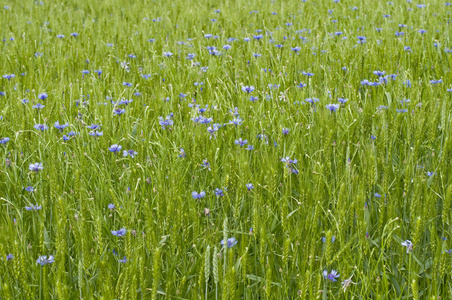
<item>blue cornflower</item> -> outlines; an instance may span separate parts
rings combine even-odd
[[[195,191],[193,191],[192,194],[193,199],[200,199],[204,197],[206,193],[203,191],[202,191],[199,193],[198,193]]]
[[[11,261],[14,257],[12,254],[8,254],[6,257],[7,262],[8,261]]]
[[[25,206],[25,209],[28,211],[35,211],[40,210],[43,208],[40,206],[31,204],[30,206]]]
[[[45,93],[42,93],[38,95],[38,99],[42,100],[46,100],[44,99],[48,98],[48,94],[44,92]]]
[[[90,73],[90,71],[88,70],[83,70],[80,72],[84,75],[86,75]]]
[[[163,52],[163,56],[166,57],[171,57],[173,54],[174,53],[168,52]]]
[[[334,236],[332,236],[332,243],[334,243],[336,239],[336,237]],[[322,237],[322,242],[325,243],[326,241],[326,237]]]
[[[379,193],[375,193],[374,196],[377,198],[381,198],[381,195]]]
[[[124,109],[119,108],[115,108],[113,111],[113,112],[115,115],[119,115],[124,114],[126,110]]]
[[[428,170],[427,175],[427,176],[432,177],[430,176],[436,175],[436,172],[429,172]]]
[[[117,261],[121,263],[126,263],[127,261],[126,256],[124,256],[124,258]]]
[[[3,78],[10,80],[10,79],[15,77],[15,74],[6,74],[2,76],[4,77]]]
[[[72,38],[73,37],[77,37],[79,34],[76,32],[72,32],[74,33],[71,33]]]
[[[45,105],[40,104],[42,103],[37,103],[36,105],[32,106],[32,108],[37,109],[41,109],[45,107]]]
[[[325,271],[324,269],[323,273],[324,279],[327,279],[333,282],[335,282],[337,281],[336,278],[340,277],[340,274],[336,271],[333,269],[329,274],[326,269]]]
[[[254,146],[253,145],[249,145],[249,146],[244,149],[250,151],[254,150]]]
[[[118,152],[120,151],[122,147],[121,145],[113,144],[114,145],[110,145],[112,146],[108,148],[109,150],[110,151],[114,153]]]
[[[307,86],[307,84],[301,83],[300,82],[298,86],[297,84],[297,87],[302,88]]]
[[[298,53],[301,49],[301,47],[296,46],[298,47],[294,47],[292,48],[291,46],[291,50],[295,52],[296,53]]]
[[[116,236],[120,237],[125,235],[127,230],[125,228],[121,228],[120,230],[115,231],[111,231],[111,233],[115,236]]]
[[[33,192],[34,190],[35,189],[31,186],[27,186],[26,188],[25,186],[25,190],[29,192]]]
[[[192,60],[192,58],[193,60],[196,55],[195,53],[188,53],[186,59]]]
[[[399,113],[404,113],[408,112],[408,109],[397,109],[395,110]]]
[[[37,263],[41,265],[42,266],[43,266],[47,264],[53,263],[54,261],[54,257],[55,256],[51,255],[47,258],[47,256],[39,256],[38,260],[37,258]]]
[[[366,43],[366,41],[367,41],[365,36],[357,36],[358,42],[360,44]]]
[[[314,73],[313,73],[302,71],[302,74],[308,77],[310,77],[314,76]]]
[[[54,123],[54,127],[59,130],[61,131],[65,130],[63,129],[69,126],[69,123],[63,124],[61,124],[60,126],[59,121],[57,121]]]
[[[433,84],[437,84],[442,83],[442,79],[438,79],[440,80],[430,80],[430,83]]]
[[[216,195],[220,197],[224,196],[223,190],[218,188],[217,187],[214,191]]]
[[[162,127],[162,129],[166,129],[167,125],[168,126],[174,125],[172,124],[174,123],[170,116],[167,116],[165,120],[163,117],[159,117],[159,123]]]
[[[247,183],[246,186],[246,187],[248,190],[249,191],[253,189],[254,187],[255,186],[251,183]]]
[[[239,117],[235,118],[232,120],[228,122],[231,124],[233,124],[237,126],[242,124],[242,119]]]
[[[376,138],[376,136],[372,135],[371,136],[371,140],[375,140]]]
[[[100,128],[101,126],[102,125],[92,124],[89,126],[87,126],[88,129],[95,130]]]
[[[30,164],[29,166],[29,170],[36,172],[40,172],[38,171],[43,169],[42,163],[33,163],[35,164]]]
[[[242,140],[242,138],[237,139],[239,140],[235,140],[235,144],[238,145],[240,145],[242,147],[248,143],[248,141],[246,140]]]
[[[123,156],[125,157],[130,156],[133,158],[134,158],[134,156],[138,154],[138,153],[133,150],[127,150],[129,151],[124,150],[123,152]]]
[[[255,90],[256,89],[252,86],[242,86],[242,91],[249,93]]]
[[[108,209],[112,210],[116,208],[114,204],[112,203],[110,204],[108,204]]]
[[[229,238],[225,241],[223,240],[219,243],[224,246],[226,243],[227,248],[231,248],[235,246],[238,242],[236,239],[237,238],[231,237],[233,238]]]
[[[374,73],[372,74],[374,74],[378,76],[384,76],[386,72],[385,71],[381,71],[377,70],[372,72]]]
[[[314,103],[319,101],[319,99],[317,98],[306,98],[305,101],[309,103],[314,104]]]
[[[186,157],[186,154],[183,148],[180,148],[180,154],[178,156],[182,158]]]
[[[102,73],[102,70],[98,69],[100,70],[94,70],[94,72],[98,74],[99,78]]]
[[[0,139],[0,144],[5,144],[11,139],[8,137],[4,137]]]
[[[131,87],[133,84],[132,83],[124,82],[123,81],[123,85],[129,87]]]
[[[288,135],[290,130],[289,128],[282,128],[282,134],[284,135]]]
[[[216,138],[216,134],[215,136],[216,131],[218,131],[218,130],[221,125],[219,124],[213,124],[213,126],[209,126],[207,129],[207,131],[211,134],[210,139],[213,135],[214,138]]]
[[[341,104],[345,104],[348,100],[349,99],[339,98],[338,97],[338,102],[343,103]]]
[[[330,104],[326,105],[326,108],[330,110],[332,112],[336,112],[339,108],[339,104]]]
[[[411,241],[409,240],[407,240],[403,242],[402,241],[401,245],[407,247],[407,253],[408,253],[413,250],[413,245]]]
[[[408,52],[411,52],[411,47],[407,46],[404,46],[404,50]]]

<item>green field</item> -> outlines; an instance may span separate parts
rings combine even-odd
[[[299,0],[275,1],[172,1],[126,0],[4,1],[0,5],[0,175],[0,299],[408,299],[452,299],[452,123],[452,12],[452,4],[443,1]]]

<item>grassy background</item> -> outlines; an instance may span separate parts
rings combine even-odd
[[[16,74],[11,80],[2,78],[0,88],[0,136],[11,140],[0,147],[3,161],[0,167],[0,299],[295,299],[425,299],[450,298],[451,280],[450,234],[452,136],[450,132],[451,86],[450,28],[451,8],[442,1],[426,1],[423,9],[405,1],[314,1],[113,1],[29,1],[3,1],[0,11],[0,63],[3,74]],[[362,80],[378,81],[375,69],[398,76],[376,87],[360,85]],[[194,123],[191,119],[200,114],[191,106],[195,101],[200,107],[209,106],[204,115],[214,120],[208,125]],[[112,143],[139,153],[133,158],[109,152]],[[349,99],[334,114],[324,107],[341,97]],[[336,283],[323,278],[322,271],[335,269],[341,274]],[[297,159],[298,174],[290,173],[282,158]],[[54,255],[56,262],[42,266],[35,263],[40,255]],[[89,136],[88,124],[101,124],[102,137]],[[160,127],[159,119],[173,113],[172,129]],[[234,236],[238,242],[233,248],[223,248],[219,241]],[[233,143],[239,137],[255,147],[251,152]],[[214,123],[224,124],[212,139],[206,128]],[[42,162],[44,169],[37,173],[28,170],[29,164]],[[71,124],[62,133],[52,125],[57,121]],[[223,55],[211,56],[205,46],[215,46]],[[110,231],[127,228],[127,235],[117,238]],[[206,197],[195,201],[192,191],[206,191]],[[414,243],[411,253],[400,244],[407,239]],[[231,125],[236,112],[244,122],[240,126]],[[47,124],[49,129],[41,132],[33,128],[35,124]],[[43,206],[39,211],[26,211],[31,203]],[[257,88],[250,95],[242,91],[242,85]],[[351,277],[350,288],[341,290],[341,283]],[[66,142],[63,138],[70,130],[78,134]],[[123,99],[134,99],[127,106],[113,103]],[[214,188],[222,188],[226,196],[215,196]],[[120,117],[112,112],[119,107],[126,110]],[[320,98],[314,107],[305,98]],[[366,36],[366,43],[358,44],[357,36]],[[47,92],[47,100],[38,100],[39,93]],[[188,52],[197,54],[193,60],[186,59]],[[210,162],[210,170],[202,166],[203,160]],[[248,192],[245,184],[252,183],[255,188]],[[164,57],[162,52],[173,52],[173,57]],[[303,76],[303,71],[315,73],[312,77]],[[43,109],[31,108],[38,103],[45,105]],[[178,157],[182,147],[187,157]],[[299,55],[290,49],[299,46]],[[262,40],[252,38],[262,33]],[[398,38],[395,31],[405,32]],[[127,263],[119,262],[126,255]],[[24,190],[30,185],[34,192]]]

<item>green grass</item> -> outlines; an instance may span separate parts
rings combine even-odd
[[[83,0],[58,2],[2,1],[0,12],[0,58],[1,74],[15,74],[15,78],[0,80],[0,136],[11,139],[0,147],[2,162],[0,166],[0,299],[425,299],[452,298],[451,273],[451,219],[452,179],[451,90],[450,9],[441,1],[425,1],[424,9],[405,1],[306,1],[156,1]],[[362,80],[378,81],[375,70],[398,75],[375,87],[362,85]],[[191,121],[200,114],[187,104],[195,101],[213,121],[207,125]],[[325,106],[341,97],[349,100],[332,113]],[[158,119],[172,114],[174,124],[163,130]],[[36,262],[41,255],[54,255],[54,262],[42,266]],[[336,282],[323,278],[323,270],[340,272]],[[90,124],[98,124],[103,136],[90,137]],[[295,175],[281,158],[297,159]],[[232,248],[223,247],[220,242],[233,236],[238,242]],[[222,124],[213,137],[206,129],[215,123]],[[42,163],[43,169],[38,172],[28,170],[32,163]],[[122,150],[136,150],[135,158],[123,156]],[[123,237],[113,236],[111,230],[127,229]],[[116,155],[108,148],[115,143],[123,147]],[[193,200],[192,191],[207,193],[203,198]],[[412,252],[400,244],[407,239],[413,243]],[[61,132],[54,127],[55,122],[70,125]],[[207,46],[215,46],[221,55],[210,55]],[[242,148],[234,142],[241,137],[249,142]],[[42,123],[50,128],[41,132],[33,126]],[[134,99],[127,105],[111,104],[124,99]],[[249,95],[242,90],[242,86],[256,87]],[[319,98],[315,106],[304,101],[308,98]],[[229,124],[239,114],[242,125]],[[25,210],[29,205],[41,205],[41,210]],[[71,130],[77,133],[67,141],[62,140]],[[357,36],[366,36],[366,43],[358,44]],[[126,109],[120,116],[113,113],[114,108]],[[341,283],[350,278],[352,282],[346,290]],[[49,95],[44,101],[37,98],[43,91]],[[214,194],[216,188],[223,189],[223,197]],[[192,61],[186,58],[189,53],[197,54]],[[41,109],[33,108],[38,102],[46,106]],[[175,55],[165,58],[163,52],[171,52]],[[179,156],[182,147],[187,157]],[[262,40],[252,38],[262,33]],[[291,50],[300,46],[298,54]]]

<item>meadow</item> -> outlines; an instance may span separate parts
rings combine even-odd
[[[451,3],[443,1],[299,0],[164,1],[158,0],[3,1],[0,5],[0,215],[0,299],[452,299],[452,228],[451,211],[452,189],[452,78]]]

